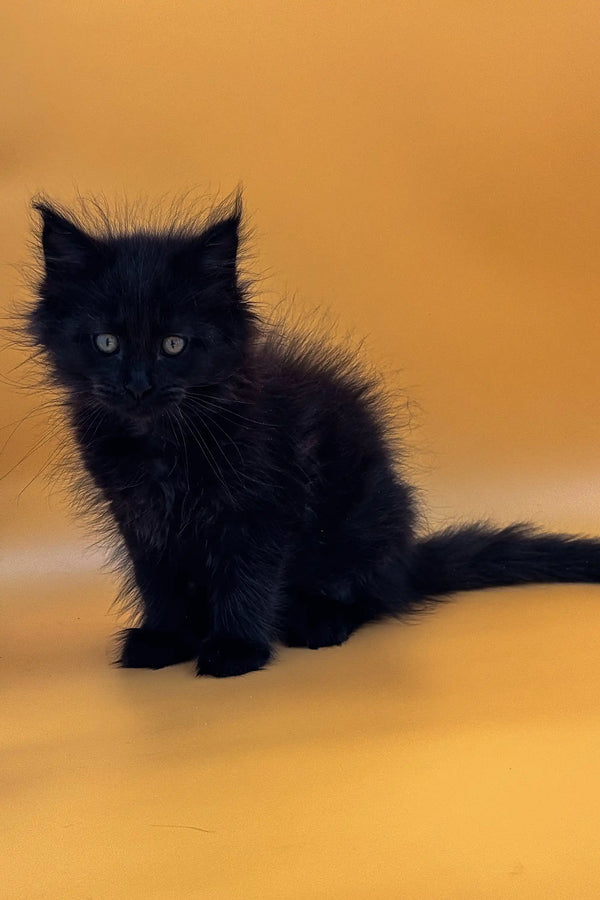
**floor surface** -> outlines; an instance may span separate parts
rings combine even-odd
[[[157,672],[120,670],[111,665],[111,637],[119,623],[110,606],[115,584],[55,510],[53,514],[61,542],[44,547],[48,532],[32,535],[27,492],[11,518],[13,528],[30,523],[31,552],[8,547],[2,565],[2,756],[2,896],[9,898],[299,898],[415,898],[598,897],[600,720],[598,716],[600,587],[563,586],[494,590],[457,598],[413,624],[385,623],[366,628],[342,647],[316,651],[283,649],[270,669],[235,679],[196,679],[191,664]]]

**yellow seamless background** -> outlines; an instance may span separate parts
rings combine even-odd
[[[423,491],[431,525],[454,518],[532,519],[550,527],[599,533],[599,175],[600,67],[598,5],[585,0],[489,3],[230,0],[221,3],[25,0],[2,9],[1,296],[6,313],[27,299],[16,264],[28,263],[31,195],[40,190],[67,203],[78,193],[154,200],[190,189],[200,196],[225,195],[242,182],[253,236],[250,261],[267,307],[286,294],[300,315],[324,304],[344,330],[368,335],[367,354],[402,398],[410,397],[410,472]],[[42,447],[10,471],[44,433],[43,417],[30,416],[0,453],[0,531],[3,818],[9,841],[0,868],[6,897],[396,898],[597,897],[600,889],[598,795],[599,588],[544,587],[464,596],[412,628],[393,623],[367,629],[339,650],[285,652],[269,671],[232,681],[193,680],[187,666],[160,673],[120,672],[109,665],[113,584],[43,477],[24,487],[46,462],[49,447]],[[0,385],[4,437],[39,400]],[[20,352],[5,348],[0,370],[19,381]]]

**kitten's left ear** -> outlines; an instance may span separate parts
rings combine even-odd
[[[241,217],[241,209],[237,203],[233,214],[208,227],[202,234],[187,240],[184,247],[175,254],[174,263],[177,270],[182,273],[221,283],[235,281]]]
[[[202,237],[203,248],[202,254],[205,266],[216,269],[235,269],[239,242],[239,231],[241,219],[241,212],[236,213],[208,228]]]

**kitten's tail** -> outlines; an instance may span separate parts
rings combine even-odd
[[[410,580],[417,601],[458,591],[473,590],[489,587],[537,583],[557,583],[600,582],[600,539],[541,533],[527,525],[517,524],[502,528],[495,528],[479,523],[460,527],[455,527],[427,536],[417,542],[411,567]]]

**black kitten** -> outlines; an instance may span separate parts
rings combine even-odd
[[[143,616],[141,626],[122,635],[122,666],[158,668],[194,658],[198,674],[236,675],[262,668],[271,658],[275,642],[314,648],[343,643],[362,623],[419,609],[429,597],[461,590],[531,582],[600,581],[600,541],[536,533],[522,525],[497,530],[478,524],[419,539],[415,534],[415,505],[412,490],[400,476],[377,387],[357,371],[348,356],[283,335],[260,324],[239,282],[237,266],[240,207],[206,225],[92,235],[50,204],[40,203],[45,273],[28,324],[31,337],[46,353],[54,381],[64,389],[69,417],[87,470],[119,529],[132,565]]]

